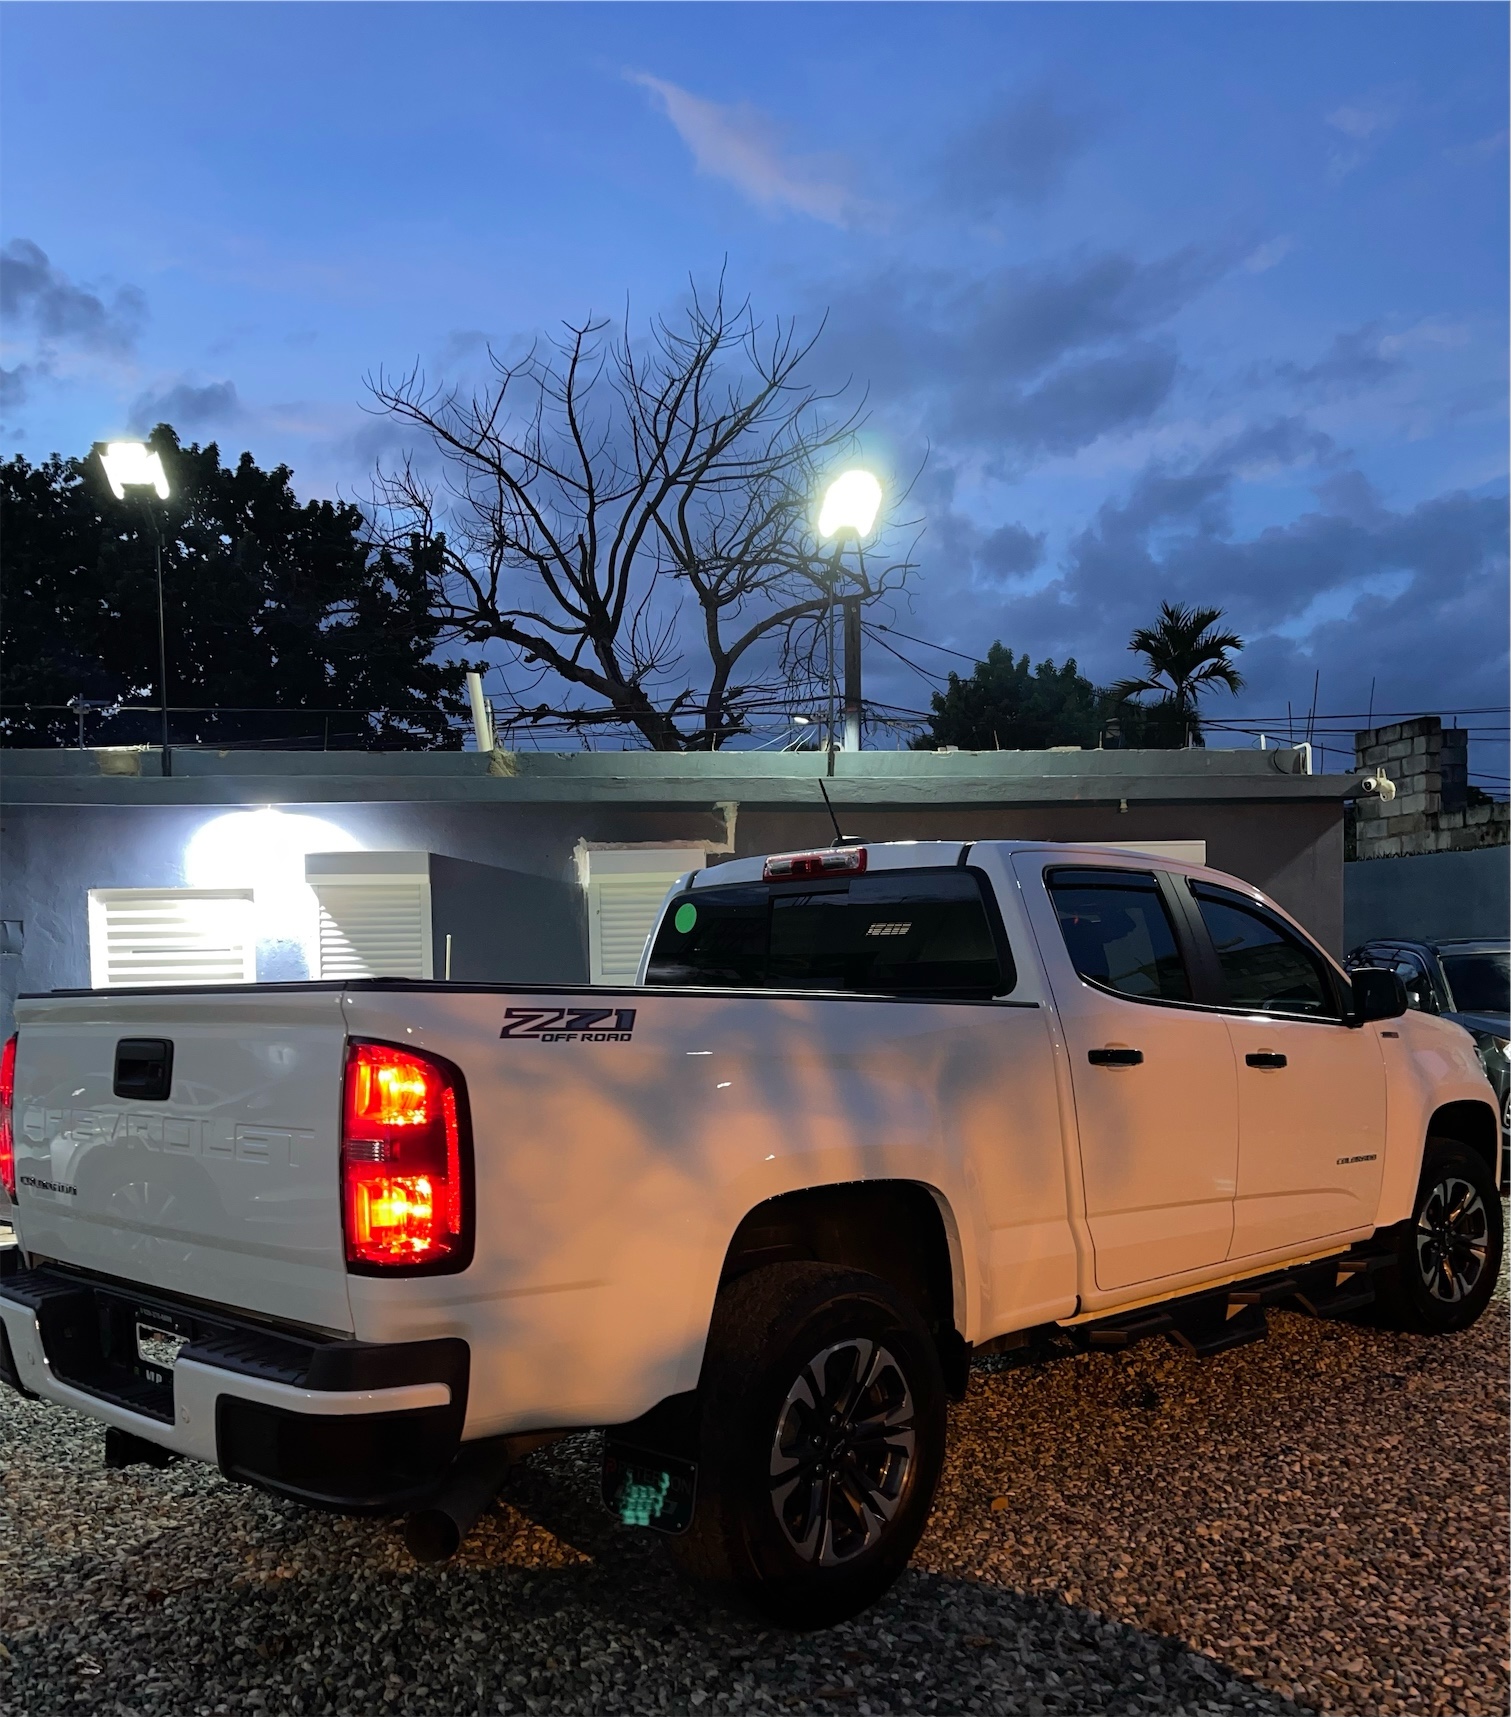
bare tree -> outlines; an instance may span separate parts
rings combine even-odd
[[[450,638],[471,645],[503,644],[508,664],[533,682],[524,690],[510,682],[516,715],[624,727],[658,750],[711,750],[750,728],[752,717],[814,697],[832,629],[824,624],[836,596],[878,597],[906,579],[909,562],[842,564],[817,541],[813,528],[816,490],[853,446],[860,419],[799,377],[815,341],[799,341],[790,322],[764,331],[747,304],[729,308],[721,288],[709,302],[694,294],[682,321],[657,320],[643,345],[600,319],[568,326],[561,340],[509,363],[490,351],[492,376],[472,392],[431,385],[419,370],[368,382],[377,408],[420,430],[439,462],[412,459],[378,474],[376,500],[385,531],[428,568],[434,607]]]

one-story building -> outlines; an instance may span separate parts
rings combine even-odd
[[[174,750],[168,775],[155,749],[12,751],[0,756],[0,1031],[17,991],[152,982],[224,982],[374,974],[490,981],[622,981],[633,973],[651,917],[674,876],[723,857],[828,845],[835,831],[821,791],[826,788],[844,833],[874,840],[1015,838],[1108,842],[1203,859],[1263,887],[1336,953],[1343,944],[1343,803],[1360,790],[1356,775],[1312,775],[1306,747],[1272,750],[838,753],[825,753],[473,752],[383,753]]]

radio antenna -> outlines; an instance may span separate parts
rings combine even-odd
[[[818,783],[825,805],[834,827],[835,837],[831,844],[833,848],[841,848],[862,844],[861,837],[844,835],[841,831],[837,816],[827,791],[824,780],[820,776]]]

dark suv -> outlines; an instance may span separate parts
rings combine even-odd
[[[1402,978],[1410,1008],[1447,1017],[1466,1028],[1474,1038],[1487,1075],[1497,1095],[1502,1117],[1502,1190],[1506,1190],[1511,1169],[1511,1065],[1508,1061],[1508,1041],[1511,1037],[1511,958],[1506,940],[1484,939],[1426,941],[1380,938],[1362,944],[1346,956],[1346,967],[1376,966],[1394,969]]]

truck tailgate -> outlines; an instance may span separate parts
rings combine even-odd
[[[351,1330],[339,1193],[339,1134],[344,1031],[339,990],[313,992],[160,992],[23,999],[19,1004],[15,1120],[20,1239],[27,1252],[193,1298],[335,1331]],[[151,1072],[158,1043],[171,1046],[171,1080],[166,1098],[151,1092]]]

